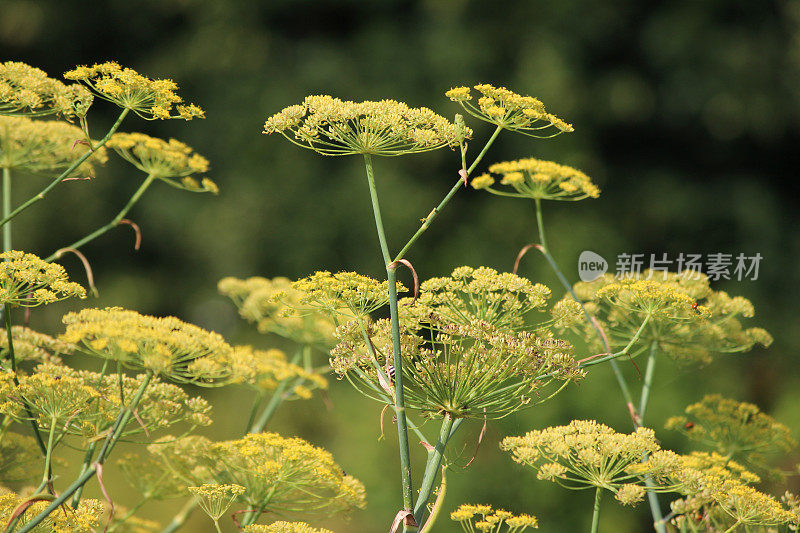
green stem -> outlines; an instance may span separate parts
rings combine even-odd
[[[651,345],[646,368],[644,381],[642,389],[638,413],[642,422],[645,415],[650,394],[654,375],[657,352],[657,346],[654,341]]]
[[[657,344],[653,341],[650,348],[640,402],[639,411],[640,421],[642,424],[646,412],[648,401],[652,386],[654,375],[657,352]],[[654,529],[659,533],[667,533],[667,530],[658,498],[657,494],[651,490],[647,490],[648,502],[654,522]],[[648,489],[655,488],[655,484],[650,475],[644,477],[645,485]],[[643,454],[643,460],[647,459],[647,454]]]
[[[451,431],[454,421],[450,414],[445,414],[438,439],[434,449],[430,451],[420,489],[419,495],[415,504],[414,511],[415,520],[422,526],[422,520],[427,510],[427,505],[431,494],[447,443],[452,435]]]
[[[90,466],[93,458],[95,449],[98,441],[93,441],[89,446],[85,455],[83,463],[81,468],[80,475],[84,474]],[[76,509],[78,508],[83,490],[83,487],[80,487],[75,493],[71,502],[72,509]]]
[[[591,533],[597,533],[598,529],[599,521],[599,515],[600,507],[602,492],[602,488],[597,487],[595,496],[592,519]]]
[[[274,414],[277,409],[282,403],[284,399],[284,394],[289,384],[289,380],[284,380],[278,384],[270,400],[263,410],[255,423],[249,428],[249,433],[259,433],[263,431],[267,424]],[[310,347],[306,345],[300,348],[291,360],[291,364],[298,364],[301,358],[306,352],[310,351]]]
[[[9,221],[28,208],[45,197],[47,193],[69,176],[73,171],[92,155],[94,151],[105,145],[112,135],[118,128],[129,111],[126,107],[121,113],[106,135],[90,150],[77,159],[64,171],[58,176],[46,187],[36,195],[25,202],[3,218],[0,222],[0,226],[5,226]]]
[[[99,228],[90,234],[66,247],[77,249],[119,225],[120,222],[132,207],[139,199],[145,191],[151,184],[155,178],[154,174],[149,174],[124,207],[109,223]],[[44,260],[50,262],[57,258],[57,254],[55,253]]]
[[[2,176],[2,192],[3,196],[2,203],[2,213],[4,218],[9,216],[11,212],[11,178],[10,169],[7,167],[3,167]],[[3,251],[6,252],[12,250],[12,241],[11,224],[7,224],[3,226]]]
[[[440,203],[431,212],[423,221],[422,224],[415,234],[411,237],[394,259],[396,261],[403,258],[410,248],[427,229],[440,212],[455,194],[484,157],[490,147],[498,136],[502,128],[498,126],[470,167],[468,169],[464,169],[466,173],[466,177],[460,176],[458,180]]]
[[[57,420],[52,416],[50,422],[51,425],[49,433],[45,457],[44,470],[42,480],[42,485],[47,486],[51,479],[51,462]]]
[[[193,498],[187,501],[183,508],[175,516],[168,526],[162,530],[162,533],[174,533],[185,524],[191,514],[198,505],[198,500]]]
[[[215,519],[213,520],[217,533],[222,533],[217,519]]]
[[[546,240],[541,207],[540,202],[536,202],[537,216],[537,222],[541,243],[540,252],[541,252],[555,273],[562,285],[576,302],[580,305],[587,320],[596,331],[607,353],[612,352],[605,336],[599,326],[578,297],[573,288],[557,265],[545,244]],[[632,394],[620,367],[614,359],[610,359],[610,364],[629,411],[634,427],[639,427],[639,416],[636,410]]]
[[[121,410],[115,422],[98,455],[97,461],[81,475],[55,499],[41,512],[34,517],[20,529],[18,533],[28,533],[41,523],[44,519],[61,506],[73,494],[96,474],[98,466],[104,463],[114,446],[121,436],[135,409],[142,398],[146,389],[152,378],[152,372],[148,371],[132,400],[130,404]]]
[[[399,453],[400,457],[403,509],[411,511],[413,507],[413,491],[411,477],[411,465],[407,421],[404,403],[403,376],[399,328],[399,317],[397,303],[396,269],[393,265],[385,234],[375,183],[371,155],[365,154],[364,159],[373,212],[381,250],[387,271],[387,277],[389,292],[389,301],[393,349],[393,360],[395,372],[394,387],[394,408],[397,424]]]
[[[736,528],[741,523],[740,520],[737,520],[731,527],[727,529],[724,533],[729,533],[733,532]]]

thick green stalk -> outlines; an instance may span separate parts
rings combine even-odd
[[[421,226],[403,247],[394,259],[396,261],[403,258],[410,248],[428,228],[444,207],[466,181],[469,176],[474,170],[488,151],[489,148],[498,136],[502,128],[498,126],[470,167],[468,169],[464,169],[466,173],[464,176],[460,176],[458,180],[440,203],[431,212],[423,221]]]
[[[97,441],[93,441],[89,446],[84,457],[84,459],[79,476],[80,475],[84,474],[89,468],[93,459]],[[78,508],[83,490],[83,487],[80,487],[74,494],[71,503],[74,510]]]
[[[2,192],[3,196],[2,201],[2,213],[4,218],[8,216],[11,212],[11,178],[10,169],[6,167],[3,167],[2,176]],[[3,226],[3,251],[6,252],[12,250],[12,241],[11,224],[7,224]]]
[[[45,197],[47,193],[60,183],[93,154],[95,150],[105,145],[110,138],[116,131],[129,111],[128,109],[124,109],[105,136],[90,150],[77,159],[48,185],[44,189],[8,214],[4,214],[3,218],[0,222],[0,226],[5,226],[9,221],[28,208]]]
[[[647,363],[638,412],[641,419],[644,418],[647,407],[652,385],[654,375],[657,352],[657,345],[654,341],[651,345]]]
[[[56,425],[57,420],[53,417],[51,417],[50,424],[51,425],[49,433],[45,457],[44,470],[42,478],[42,485],[45,486],[51,481],[51,463],[55,437]]]
[[[420,492],[414,507],[414,518],[421,527],[423,523],[422,520],[427,510],[427,505],[431,494],[447,443],[452,435],[453,419],[449,414],[445,414],[442,424],[439,437],[435,446],[429,453],[423,478],[420,488]]]
[[[107,224],[99,228],[90,234],[66,247],[67,248],[77,249],[119,225],[120,222],[145,191],[151,184],[155,178],[153,174],[149,174],[121,211]],[[50,262],[57,258],[56,252],[44,260]]]
[[[645,375],[640,402],[639,411],[640,421],[642,424],[645,415],[652,386],[657,355],[657,345],[654,341],[651,345]],[[654,527],[657,533],[667,533],[667,530],[658,498],[657,493],[647,490],[648,502],[654,522]],[[646,486],[650,489],[655,488],[655,484],[650,476],[646,476],[644,480]],[[647,460],[647,454],[644,453],[643,460]]]
[[[536,202],[537,220],[541,245],[539,249],[546,259],[555,273],[562,285],[568,292],[575,301],[579,303],[587,320],[597,332],[605,348],[606,352],[611,353],[611,349],[607,342],[606,337],[594,319],[589,313],[558,266],[547,248],[541,206],[539,201]],[[630,389],[620,367],[614,359],[610,359],[610,364],[629,411],[634,427],[638,427],[640,425],[638,416]]]
[[[81,475],[43,510],[20,529],[18,533],[28,533],[41,523],[44,519],[66,502],[73,494],[96,474],[98,465],[103,465],[114,446],[121,436],[123,432],[152,378],[152,373],[148,372],[145,377],[130,404],[121,410],[115,422],[98,455],[97,461]]]
[[[411,477],[411,466],[407,422],[404,401],[403,378],[399,328],[399,318],[397,304],[396,275],[396,267],[392,266],[392,261],[386,239],[374,178],[371,156],[365,153],[364,159],[371,201],[381,250],[387,271],[387,277],[389,289],[389,301],[393,348],[393,360],[395,372],[394,387],[394,409],[397,422],[398,440],[400,459],[403,508],[409,511],[413,509],[413,491]]]
[[[593,511],[591,529],[591,533],[597,533],[598,529],[599,521],[599,515],[602,492],[603,489],[601,487],[597,487],[595,497]]]

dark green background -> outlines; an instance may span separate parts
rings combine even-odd
[[[75,65],[114,59],[152,77],[174,77],[185,97],[206,109],[206,121],[149,123],[129,118],[123,129],[182,139],[210,159],[220,197],[191,195],[156,183],[129,215],[143,228],[143,249],[134,253],[129,228],[121,227],[86,247],[101,295],[88,305],[119,305],[154,314],[173,314],[225,334],[231,341],[280,346],[278,339],[261,338],[238,319],[233,306],[216,294],[216,281],[225,275],[303,276],[317,269],[348,269],[380,277],[382,270],[360,159],[322,157],[260,133],[265,117],[309,94],[329,94],[349,99],[397,99],[451,116],[459,109],[442,95],[450,86],[488,82],[537,96],[555,113],[575,124],[575,133],[544,142],[504,133],[485,162],[533,156],[573,165],[589,173],[604,191],[599,200],[545,206],[551,250],[573,280],[580,250],[594,249],[612,262],[618,253],[760,253],[764,256],[758,281],[722,282],[714,286],[753,299],[758,318],[777,338],[772,348],[734,357],[720,357],[704,369],[678,369],[670,362],[661,362],[648,417],[666,446],[685,450],[683,439],[660,429],[665,418],[710,391],[755,402],[798,431],[798,314],[798,143],[800,131],[800,6],[797,2],[580,0],[567,2],[434,0],[422,1],[298,1],[148,0],[126,1],[4,0],[0,5],[0,58],[26,61],[56,76]],[[491,424],[473,466],[451,470],[447,513],[461,502],[487,502],[538,515],[543,532],[587,529],[592,494],[568,492],[537,479],[496,450],[502,436],[580,418],[595,418],[626,432],[630,426],[609,368],[602,367],[546,405]],[[318,521],[339,531],[384,532],[400,504],[395,435],[379,441],[379,407],[334,380],[330,392],[332,411],[318,399],[286,406],[271,427],[329,448],[345,469],[366,483],[370,507],[349,522]],[[408,256],[424,279],[464,264],[510,269],[518,249],[536,238],[530,203],[501,199],[471,190],[461,192]],[[46,255],[108,221],[137,186],[140,175],[116,161],[91,182],[68,182],[15,221],[16,247]],[[377,161],[376,170],[390,245],[396,249],[455,181],[458,155],[442,149],[434,153]],[[218,417],[209,435],[234,439],[243,429],[250,398],[221,390],[210,394]],[[608,499],[601,520],[601,531],[648,531],[646,505],[627,511]],[[466,424],[452,461],[462,466],[473,453],[480,424]],[[58,318],[70,303],[34,312],[31,324],[48,332],[60,332]],[[521,272],[562,292],[539,256],[525,258]],[[99,100],[90,114],[95,136],[106,129],[117,110]],[[14,195],[21,200],[45,185],[45,178],[18,176]],[[472,123],[478,147],[492,130],[486,124]],[[134,503],[125,486],[114,483],[115,500]],[[84,278],[75,259],[63,261],[76,279]],[[152,515],[165,519],[174,504],[153,507]],[[631,381],[638,380],[634,365],[622,362]],[[208,524],[199,517],[190,531],[204,531]],[[444,519],[436,530],[457,530]],[[415,445],[417,466],[424,455]]]

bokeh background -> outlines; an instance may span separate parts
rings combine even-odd
[[[205,108],[207,119],[190,123],[127,121],[124,129],[183,139],[211,160],[220,196],[192,195],[156,183],[128,216],[142,226],[143,247],[135,253],[130,229],[121,227],[86,247],[100,295],[88,305],[118,305],[153,314],[173,314],[224,334],[233,342],[282,347],[281,340],[258,335],[215,290],[222,276],[302,276],[319,269],[346,269],[380,277],[382,266],[359,158],[325,158],[260,133],[265,117],[309,94],[330,94],[348,99],[392,98],[452,116],[459,108],[442,96],[450,86],[488,82],[540,97],[550,110],[575,124],[576,133],[539,141],[504,133],[488,155],[485,163],[532,155],[582,168],[604,189],[600,199],[545,207],[551,251],[574,281],[579,252],[591,248],[613,262],[618,253],[760,253],[763,257],[758,281],[721,281],[714,287],[751,298],[757,310],[756,323],[769,329],[777,339],[770,349],[716,359],[709,367],[684,369],[665,361],[660,364],[648,417],[665,446],[686,450],[684,439],[661,429],[665,419],[710,391],[757,403],[800,434],[798,267],[800,256],[797,167],[800,160],[800,10],[799,2],[578,0],[568,2],[447,0],[406,1],[246,0],[4,0],[0,5],[0,59],[25,61],[56,76],[75,65],[114,59],[149,76],[175,78],[184,96]],[[473,465],[462,468],[474,452],[480,424],[466,424],[453,454],[446,513],[462,502],[486,502],[539,516],[542,531],[573,531],[587,528],[593,494],[568,492],[538,480],[496,449],[500,437],[580,418],[594,418],[626,432],[631,426],[609,367],[594,367],[588,378],[545,405],[490,424]],[[332,380],[329,407],[320,398],[286,405],[270,427],[329,448],[346,470],[366,483],[370,507],[347,522],[321,517],[312,521],[339,531],[384,532],[400,504],[395,434],[380,440],[379,406],[355,394],[346,383]],[[482,264],[509,271],[519,248],[536,239],[533,212],[528,202],[500,199],[471,190],[461,191],[409,255],[422,278],[448,273],[454,266]],[[139,174],[115,160],[93,180],[65,183],[15,222],[15,247],[46,255],[110,220],[138,184]],[[390,245],[400,246],[454,182],[458,154],[444,151],[377,162],[376,170]],[[218,419],[206,434],[219,439],[238,437],[243,432],[251,399],[235,390],[209,393]],[[647,505],[625,511],[609,499],[602,512],[601,531],[648,531]],[[520,272],[563,293],[541,258],[530,253]],[[58,334],[60,314],[72,307],[64,304],[32,313],[32,326]],[[91,114],[93,132],[105,132],[117,109],[98,100]],[[18,200],[43,187],[45,177],[19,177],[13,186]],[[181,504],[178,499],[148,508],[144,515],[166,521]],[[133,504],[134,497],[121,481],[111,481],[116,502]],[[472,123],[478,145],[492,132],[486,124]],[[198,514],[186,531],[209,531],[209,522]],[[63,260],[76,280],[84,277],[76,258]],[[630,381],[639,379],[633,364],[622,362]],[[443,519],[436,531],[456,531],[456,526]],[[413,457],[420,467],[424,451],[418,446]],[[798,454],[783,461],[786,468],[800,461]]]

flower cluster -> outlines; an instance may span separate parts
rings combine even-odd
[[[216,184],[208,178],[203,178],[200,184],[190,175],[207,172],[209,163],[207,159],[193,151],[191,147],[174,139],[167,141],[140,133],[115,133],[107,143],[108,147],[112,148],[122,157],[144,173],[165,181],[173,186],[197,192],[219,192]],[[182,179],[177,182],[174,178]]]
[[[260,277],[252,277],[245,279],[226,277],[217,284],[220,293],[230,298],[238,308],[241,317],[256,324],[259,331],[263,333],[273,333],[304,345],[311,345],[320,347],[325,351],[335,344],[334,333],[336,326],[331,316],[326,312],[308,310],[301,313],[294,312],[301,306],[302,293],[292,287],[292,283],[288,278],[278,277],[271,279]]]
[[[515,515],[502,509],[494,509],[488,505],[463,504],[450,514],[451,520],[458,522],[466,533],[484,532],[497,533],[520,533],[529,528],[538,528],[538,522],[536,517],[527,514]]]
[[[536,200],[567,200],[574,201],[589,198],[598,198],[600,190],[585,173],[568,166],[548,161],[529,158],[507,162],[495,163],[489,167],[489,172],[476,177],[471,182],[472,187],[476,189],[483,189],[493,194],[501,196],[529,198]],[[515,192],[510,192],[493,188],[496,178],[492,174],[498,175],[501,179],[500,184],[511,186]]]
[[[662,451],[651,429],[641,427],[631,434],[618,433],[606,426],[593,421],[574,420],[568,425],[535,430],[520,437],[506,437],[501,443],[501,449],[510,453],[515,462],[535,468],[539,479],[553,481],[568,489],[600,488],[614,492],[617,500],[626,505],[636,504],[643,499],[647,490],[662,490],[653,488],[646,488],[643,481],[646,476],[662,477],[684,468],[674,453]],[[650,454],[648,461],[642,463],[643,454]]]
[[[92,65],[91,67],[79,66],[63,75],[66,79],[79,81],[85,84],[99,97],[131,111],[148,120],[177,118],[187,120],[195,118],[204,118],[204,111],[194,104],[182,104],[182,98],[176,94],[178,87],[171,79],[150,79],[129,68],[124,68],[114,61]]]
[[[607,274],[591,282],[579,282],[573,287],[577,296],[584,301],[588,311],[597,318],[607,334],[612,349],[627,345],[646,319],[648,325],[640,331],[636,347],[646,347],[655,343],[658,350],[681,362],[708,363],[713,353],[734,353],[750,350],[756,343],[768,346],[772,341],[771,336],[761,328],[744,328],[739,319],[753,317],[753,305],[743,297],[731,297],[725,292],[711,290],[707,276],[695,272],[669,273],[646,270],[640,279],[630,277],[619,279]],[[585,324],[583,332],[597,350],[602,348],[593,329]]]
[[[253,524],[247,526],[243,529],[243,533],[334,533],[329,530],[314,528],[303,522],[296,522],[278,521],[268,525]]]
[[[80,149],[74,149],[75,142],[86,138],[80,128],[58,120],[35,120],[23,117],[0,116],[0,168],[35,174],[60,172],[67,168],[83,155]],[[95,165],[105,163],[107,159],[105,148],[101,147],[94,150],[92,155],[77,167],[73,172],[72,176],[94,176]]]
[[[216,522],[230,507],[236,499],[246,491],[245,487],[233,484],[205,484],[198,486],[188,487],[188,491],[200,501],[199,505],[209,517]]]
[[[447,146],[458,146],[465,134],[451,122],[427,108],[412,108],[403,103],[391,100],[355,102],[342,100],[329,96],[307,96],[302,104],[289,106],[266,120],[263,134],[279,133],[299,146],[311,149],[323,155],[341,155],[364,154],[383,156],[394,156],[433,150]]]
[[[474,87],[481,95],[476,104],[471,103],[472,97],[470,88],[464,86],[454,88],[446,92],[446,96],[451,100],[459,103],[470,115],[508,130],[539,138],[557,135],[563,132],[572,132],[574,127],[554,115],[547,112],[543,103],[537,98],[517,94],[503,87],[497,87],[487,84],[479,84]]]
[[[45,520],[32,530],[33,533],[94,533],[101,522],[104,512],[104,508],[101,502],[95,499],[82,499],[77,507],[67,512],[51,513]],[[13,519],[13,513],[29,498],[4,489],[0,488],[0,523],[7,524]],[[21,516],[17,524],[21,527],[28,523],[30,519],[38,514],[47,506],[48,501],[40,500],[29,505]]]
[[[57,80],[48,77],[44,71],[21,62],[8,61],[0,63],[0,115],[36,116],[57,114],[69,119],[78,116],[85,116],[93,100],[91,93],[83,87],[77,84],[67,86]]]
[[[79,345],[86,353],[106,359],[115,360],[128,367],[148,370],[173,381],[203,385],[213,385],[215,381],[229,378],[227,371],[219,365],[224,374],[213,376],[207,374],[199,375],[193,369],[192,364],[206,357],[227,359],[233,348],[219,335],[173,317],[158,318],[119,308],[94,309],[89,308],[65,315],[62,320],[66,327],[66,332],[61,336],[62,340]]]
[[[333,316],[341,316],[347,319],[354,317],[364,317],[386,305],[389,300],[389,286],[387,281],[380,282],[372,278],[352,272],[344,272],[332,273],[325,271],[319,271],[310,276],[301,279],[292,283],[292,288],[300,293],[299,304],[296,310],[301,313],[308,310],[325,312]],[[408,291],[401,283],[397,283],[396,289],[399,293]],[[275,298],[279,300],[283,297],[279,293]],[[291,300],[283,302],[288,306]]]
[[[35,331],[25,326],[12,326],[11,331],[14,350],[17,363],[24,361],[39,363],[57,363],[61,361],[60,355],[72,352],[74,346],[44,334]],[[0,328],[0,359],[4,358],[8,348],[8,339],[7,332],[4,328]]]
[[[499,330],[486,322],[473,321],[467,325],[449,324],[430,324],[430,330],[417,333],[412,329],[401,333],[401,349],[406,407],[419,410],[429,416],[448,414],[454,418],[500,418],[518,410],[544,402],[562,390],[569,382],[584,377],[571,355],[573,349],[566,341],[541,337],[529,332],[510,333]],[[356,388],[369,397],[384,403],[392,403],[393,390],[390,386],[394,372],[392,365],[392,339],[389,321],[380,320],[365,327],[352,323],[341,327],[338,331],[341,341],[331,352],[331,366],[338,375],[347,377]]]
[[[790,451],[797,445],[788,428],[760,410],[756,405],[725,398],[718,394],[704,396],[701,401],[686,407],[684,416],[671,417],[666,424],[666,428],[679,431],[691,439],[713,448],[722,455],[738,458],[746,462],[763,466],[765,454]]]
[[[421,284],[419,296],[416,300],[406,299],[399,304],[403,314],[423,318],[433,314],[441,321],[454,324],[467,325],[476,320],[484,321],[502,331],[514,331],[525,327],[526,315],[531,311],[544,309],[551,293],[547,287],[541,284],[535,284],[526,279],[511,273],[502,273],[487,267],[475,268],[464,266],[455,269],[448,277],[432,278]]]
[[[171,438],[149,446],[149,451],[162,462],[165,468],[197,485],[211,483],[243,486],[245,490],[236,499],[252,508],[272,513],[283,513],[323,511],[330,514],[365,507],[365,494],[363,485],[356,479],[343,473],[330,453],[299,438],[286,438],[274,433],[247,434],[243,439],[213,443],[201,437],[190,437],[176,440]]]
[[[66,272],[62,266],[46,262],[35,255],[18,251],[9,251],[0,254],[0,303],[23,307],[33,307],[54,302],[72,297],[85,298],[85,290],[79,284],[68,281]]]

